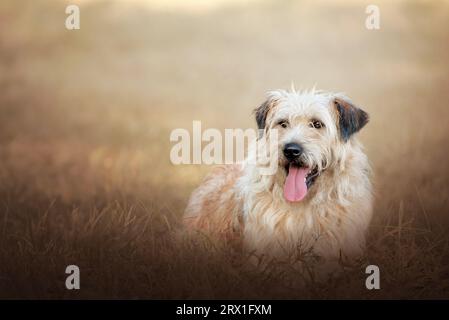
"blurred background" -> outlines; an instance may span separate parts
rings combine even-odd
[[[449,1],[375,1],[380,10],[380,30],[367,30],[365,25],[367,1],[173,0],[92,0],[76,1],[42,0],[1,0],[0,5],[0,261],[0,297],[69,298],[144,297],[148,298],[309,297],[383,297],[449,297],[449,236],[449,167],[447,154],[449,146]],[[251,111],[262,102],[267,90],[290,87],[292,82],[298,88],[316,88],[345,93],[370,114],[372,120],[360,134],[375,173],[375,212],[370,234],[368,261],[379,266],[383,275],[383,289],[375,293],[364,290],[364,280],[350,280],[307,293],[280,286],[260,275],[246,274],[224,256],[193,254],[200,244],[187,240],[181,247],[170,242],[167,236],[178,223],[190,193],[209,170],[208,166],[189,165],[175,166],[170,163],[170,131],[176,128],[191,129],[193,120],[201,120],[204,128],[243,128],[256,127]],[[64,286],[66,264],[78,264],[82,270],[82,291],[68,292]],[[67,30],[65,7],[70,4],[80,5],[81,30]],[[360,271],[349,278],[365,277]]]

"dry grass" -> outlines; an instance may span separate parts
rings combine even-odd
[[[449,168],[447,158],[449,126],[449,66],[447,59],[449,28],[449,4],[442,1],[381,2],[381,31],[367,31],[364,27],[364,4],[333,2],[251,2],[245,5],[212,6],[198,10],[151,7],[139,2],[81,1],[82,30],[70,32],[64,29],[64,3],[60,1],[9,1],[0,4],[0,298],[392,298],[449,298],[448,208]],[[365,263],[378,264],[381,270],[381,290],[374,292],[364,289],[364,266],[324,285],[313,283],[302,289],[293,286],[276,273],[251,271],[244,267],[244,258],[206,239],[189,237],[177,244],[172,239],[189,194],[209,169],[204,166],[172,166],[169,161],[169,132],[176,127],[190,128],[193,120],[202,120],[205,127],[250,127],[254,125],[250,113],[268,89],[290,86],[291,81],[303,86],[345,91],[370,112],[372,120],[361,135],[376,173],[376,205]],[[76,263],[81,269],[81,291],[64,290],[65,267]]]

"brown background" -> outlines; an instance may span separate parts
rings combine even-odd
[[[449,297],[448,219],[449,77],[449,2],[443,1],[376,1],[381,11],[381,30],[371,32],[364,27],[368,2],[345,1],[205,1],[186,3],[179,1],[79,1],[81,12],[81,30],[69,31],[64,28],[66,1],[2,0],[0,8],[0,297],[47,298],[130,298],[299,298],[396,298]],[[178,244],[171,240],[189,195],[210,168],[206,166],[173,166],[169,160],[169,133],[175,128],[191,128],[193,120],[201,120],[204,128],[241,128],[256,127],[250,111],[262,101],[267,90],[290,87],[292,81],[297,87],[344,91],[369,113],[372,120],[360,135],[375,171],[375,215],[370,231],[366,263],[380,265],[382,290],[374,292],[364,289],[364,268],[347,273],[342,279],[304,289],[292,287],[274,273],[245,270],[240,259],[205,239],[186,239]],[[81,291],[64,290],[65,268],[70,263],[81,267]]]

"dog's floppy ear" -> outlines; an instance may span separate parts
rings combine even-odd
[[[348,141],[350,137],[361,129],[367,124],[369,120],[369,116],[366,112],[359,108],[355,106],[351,102],[346,99],[340,97],[336,97],[333,102],[336,108],[339,118],[338,127],[339,125],[340,135],[344,142]]]
[[[275,100],[269,97],[266,101],[262,103],[259,107],[254,110],[254,112],[258,129],[264,129],[266,124],[266,120],[269,112],[273,107],[275,103]]]

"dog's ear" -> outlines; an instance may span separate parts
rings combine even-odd
[[[275,103],[274,99],[269,98],[264,102],[257,108],[254,111],[255,116],[258,129],[264,129],[266,124],[266,120],[269,112],[273,107]]]
[[[355,106],[349,101],[343,98],[337,97],[333,102],[336,108],[339,117],[338,124],[340,132],[341,137],[344,142],[348,141],[351,136],[363,128],[367,124],[369,120],[369,116],[366,112],[359,108]]]

